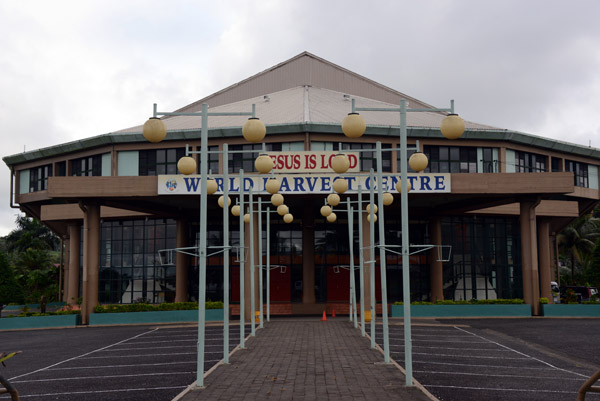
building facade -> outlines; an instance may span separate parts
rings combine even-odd
[[[591,210],[600,200],[598,171],[600,150],[469,122],[462,138],[451,141],[440,136],[439,127],[444,112],[408,113],[408,140],[411,147],[417,144],[430,160],[424,173],[409,172],[413,189],[409,194],[410,243],[437,246],[410,257],[411,300],[523,298],[536,312],[539,296],[552,299],[549,282],[557,278],[556,234],[573,219]],[[84,300],[84,317],[98,303],[130,303],[142,299],[155,303],[194,300],[198,292],[198,262],[192,255],[159,251],[194,246],[198,239],[198,175],[183,177],[177,173],[177,163],[187,149],[200,150],[200,119],[192,116],[163,117],[168,130],[167,138],[158,144],[145,141],[140,126],[3,158],[11,171],[11,205],[40,220],[64,240],[66,253],[62,287],[65,301]],[[395,203],[385,208],[386,244],[400,244],[400,195],[394,188],[399,176],[400,164],[398,114],[363,112],[368,127],[362,138],[350,139],[341,134],[341,121],[351,110],[351,98],[361,107],[396,107],[403,98],[414,108],[433,107],[306,52],[295,57],[177,111],[189,113],[198,112],[204,102],[215,112],[250,110],[255,103],[256,114],[267,126],[264,148],[276,161],[275,174],[282,179],[281,192],[295,220],[288,225],[276,213],[272,213],[269,239],[263,226],[261,256],[255,240],[255,262],[268,259],[272,267],[269,284],[273,314],[313,314],[334,306],[338,313],[348,309],[350,247],[358,267],[362,248],[364,261],[369,260],[369,224],[363,214],[363,244],[355,234],[350,246],[346,214],[341,210],[335,223],[329,223],[319,212],[335,178],[327,163],[339,150],[355,155],[354,178],[348,177],[349,190],[340,197],[356,200],[359,182],[368,202],[370,182],[366,174],[376,166],[375,143],[382,143],[382,171]],[[250,144],[242,138],[241,129],[246,117],[210,117],[208,167],[221,186],[208,203],[208,247],[222,245],[223,228],[222,209],[216,204],[223,185],[228,184],[234,204],[238,195],[240,169],[244,170],[255,197],[269,207],[271,198],[264,188],[265,177],[258,175],[254,163],[264,144]],[[229,283],[223,284],[223,253],[215,253],[207,258],[207,299],[222,300],[224,285],[229,285],[234,314],[239,300],[239,249],[249,249],[249,234],[240,248],[239,221],[232,217],[229,230],[232,249]],[[402,258],[391,251],[386,257],[388,301],[402,300]],[[376,298],[380,300],[379,256],[375,256]],[[222,181],[223,158],[228,157],[229,183]],[[369,284],[368,262],[364,274],[364,286]],[[250,298],[248,278],[245,293]],[[221,154],[226,143],[230,152]],[[371,302],[366,291],[364,304]],[[256,227],[250,234],[259,237]]]

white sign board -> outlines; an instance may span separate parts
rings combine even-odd
[[[372,185],[377,189],[376,177],[372,182],[368,175],[340,176],[333,174],[274,174],[281,183],[280,194],[328,194],[334,192],[332,187],[334,179],[344,179],[348,181],[348,193],[357,193],[359,183],[363,191],[369,191]],[[200,175],[158,175],[158,195],[195,195],[200,194]],[[411,193],[451,193],[451,174],[443,173],[422,173],[420,174],[407,174],[412,187]],[[244,176],[244,188],[247,192],[251,187],[254,193],[266,195],[265,184],[271,175],[260,175],[256,174]],[[392,174],[388,173],[382,176],[383,190],[387,192],[396,192],[396,184],[400,179],[400,174]],[[229,176],[228,187],[230,193],[238,193],[241,187],[238,176]],[[212,176],[217,182],[219,195],[223,190],[223,176]]]

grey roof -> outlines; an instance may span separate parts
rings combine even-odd
[[[177,112],[197,112],[204,101],[211,106],[209,112],[234,112],[251,111],[252,104],[256,104],[256,115],[267,125],[267,134],[280,134],[304,132],[341,134],[341,121],[351,110],[350,98],[356,99],[356,107],[397,108],[401,98],[409,101],[409,107],[420,108],[433,108],[427,104],[308,53],[304,53],[182,108]],[[465,139],[498,140],[591,157],[600,160],[600,150],[466,121]],[[10,166],[21,163],[112,144],[144,142],[141,125],[114,132],[15,155],[3,157],[3,161]],[[439,127],[445,113],[433,112],[407,113],[407,123],[410,137],[440,137]],[[171,116],[163,119],[169,132],[167,140],[185,140],[198,139],[202,120],[195,116]],[[398,136],[399,114],[386,112],[361,112],[368,126],[366,135],[389,136]],[[243,116],[227,117],[209,117],[209,137],[241,137],[241,127],[247,118]]]
[[[209,112],[228,112],[251,111],[253,102],[256,106],[256,114],[267,126],[272,125],[305,123],[324,124],[341,124],[342,120],[351,110],[351,104],[350,97],[344,97],[344,93],[334,91],[327,89],[305,86],[301,86],[266,95],[268,100],[263,96],[248,99],[225,105],[209,108]],[[429,128],[439,127],[445,114],[436,112],[407,113],[407,123],[408,127]],[[381,112],[360,112],[368,125],[390,127],[399,125],[399,113]],[[194,116],[173,116],[164,120],[168,131],[179,130],[199,130],[201,126],[201,118]],[[231,127],[241,127],[248,117],[241,116],[225,117],[219,116],[208,118],[209,129]],[[357,107],[398,108],[397,105],[360,97],[355,97]],[[494,127],[470,122],[466,122],[467,129],[495,129]],[[115,132],[117,133],[142,133],[142,125],[134,127]]]

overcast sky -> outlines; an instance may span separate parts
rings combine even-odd
[[[152,103],[158,103],[161,110],[175,110],[306,51],[437,107],[448,107],[449,99],[456,99],[456,111],[467,120],[592,147],[600,147],[600,1],[525,0],[351,1],[304,0],[300,1],[186,1],[120,0],[86,1],[42,0],[14,1],[0,0],[0,136],[2,157],[118,130],[143,123],[152,112]],[[0,171],[0,237],[12,231],[18,210],[9,208],[9,170],[3,162]]]

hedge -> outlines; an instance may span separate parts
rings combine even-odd
[[[156,305],[145,303],[123,304],[119,304],[99,305],[94,308],[94,313],[112,313],[135,312],[158,311],[187,310],[197,310],[199,305],[195,302],[181,302],[177,303],[164,303]],[[205,303],[205,309],[224,309],[224,304],[220,301],[212,302],[211,300]]]

